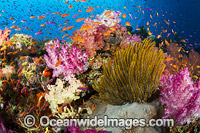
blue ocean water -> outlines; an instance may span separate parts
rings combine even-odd
[[[19,26],[18,28],[23,28],[19,31],[15,31],[13,28],[11,34],[20,33],[28,34],[33,36],[34,38],[43,39],[46,37],[51,38],[56,38],[54,37],[62,38],[63,35],[67,34],[71,34],[75,29],[79,29],[83,23],[83,21],[76,24],[76,19],[85,17],[89,17],[92,15],[101,14],[105,9],[119,11],[123,14],[127,14],[127,17],[124,19],[122,18],[121,24],[125,25],[125,22],[130,22],[133,27],[133,30],[135,30],[137,25],[140,26],[144,26],[148,27],[145,23],[149,22],[149,30],[155,35],[159,35],[162,30],[167,30],[167,32],[162,34],[163,36],[167,36],[168,33],[172,33],[172,30],[181,34],[179,34],[181,38],[186,39],[188,43],[194,44],[200,42],[200,33],[199,35],[200,27],[198,26],[199,22],[200,16],[198,7],[200,6],[200,1],[196,0],[131,0],[124,0],[120,1],[116,0],[85,0],[88,2],[77,2],[77,0],[1,0],[0,3],[0,29],[4,29],[5,26],[10,27],[14,25]],[[60,32],[65,24],[65,23],[70,26],[75,26],[71,31]],[[69,16],[63,18],[58,15],[52,15],[56,12],[62,13],[69,13]],[[49,24],[45,27],[40,27],[40,25],[52,20],[56,24]],[[84,12],[89,7],[93,7],[95,10],[92,12]],[[44,19],[37,19],[37,17],[43,15],[47,17]],[[41,35],[35,35],[38,31],[42,31],[44,33]],[[30,16],[36,16],[36,19],[30,19]],[[73,8],[69,9],[69,5],[73,5]],[[141,5],[141,10],[137,7]],[[10,20],[11,16],[15,19]],[[166,24],[165,19],[170,25]],[[156,21],[157,25],[153,26]],[[82,10],[82,12],[78,12],[78,10]],[[74,15],[78,15],[77,17],[73,17]],[[28,27],[28,31],[25,27]],[[150,14],[152,17],[151,19]]]

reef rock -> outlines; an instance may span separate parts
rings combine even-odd
[[[103,118],[103,120],[105,116],[108,116],[108,118],[115,118],[119,120],[120,119],[136,119],[134,118],[140,119],[144,119],[147,121],[153,118],[157,115],[157,110],[155,107],[155,106],[148,104],[141,104],[134,102],[136,103],[122,105],[120,106],[107,105],[102,103],[98,104],[97,104],[96,108],[90,118],[94,118],[94,116],[98,116],[98,120],[99,118]],[[99,127],[99,128],[104,130],[111,131],[114,133],[132,133],[130,132],[139,133],[146,133],[146,132],[151,133],[155,133],[159,132],[157,131],[152,127],[138,127],[140,126],[135,127],[131,127],[129,123],[128,123],[126,127],[127,127],[125,130],[125,127]]]

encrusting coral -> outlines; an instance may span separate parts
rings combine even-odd
[[[157,89],[160,77],[165,67],[163,60],[165,55],[162,50],[154,49],[155,42],[153,42],[150,40],[144,40],[143,42],[137,43],[133,46],[129,46],[128,48],[124,48],[117,52],[114,57],[113,61],[109,58],[107,63],[108,64],[104,63],[103,68],[103,75],[100,82],[95,81],[93,87],[97,91],[99,92],[99,97],[97,96],[96,98],[110,104],[119,105],[129,102],[131,103],[137,101],[146,101]]]
[[[189,124],[195,117],[196,119],[200,118],[200,109],[199,105],[200,101],[200,80],[198,81],[196,86],[194,83],[191,79],[190,74],[187,67],[184,70],[174,75],[170,74],[166,77],[162,77],[160,80],[160,85],[161,95],[160,100],[161,104],[165,106],[166,109],[163,118],[173,118],[178,126],[182,125],[186,123]]]

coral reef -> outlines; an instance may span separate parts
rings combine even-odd
[[[163,118],[173,118],[178,126],[182,125],[186,123],[189,124],[194,118],[196,119],[200,118],[200,109],[199,105],[200,101],[200,81],[197,82],[197,85],[194,85],[194,83],[191,79],[190,74],[187,67],[182,71],[174,75],[170,74],[169,73],[168,77],[162,77],[160,80],[160,85],[161,95],[160,100],[161,104],[165,106],[166,110],[164,115]]]
[[[135,101],[146,101],[157,89],[159,81],[160,76],[163,71],[165,66],[163,63],[164,54],[161,50],[157,50],[152,47],[156,44],[150,40],[146,40],[140,43],[136,43],[134,46],[130,46],[126,48],[119,50],[114,57],[112,62],[110,57],[106,65],[104,62],[103,69],[103,75],[100,82],[95,82],[93,86],[94,89],[99,92],[99,97],[95,97],[107,103],[112,104],[118,105],[123,104],[127,102],[131,103]]]

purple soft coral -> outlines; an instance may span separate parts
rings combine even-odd
[[[60,48],[59,39],[55,40],[54,41],[55,46],[53,48],[52,46],[48,44],[46,48],[47,53],[48,51],[49,56],[45,55],[44,54],[44,58],[48,67],[55,70],[53,72],[53,77],[58,77],[59,75],[63,75],[65,80],[70,81],[71,78],[73,78],[75,73],[80,72],[80,73],[84,72],[84,66],[85,66],[84,62],[86,62],[89,56],[87,53],[88,52],[84,52],[76,47],[72,47],[70,51],[70,49],[71,48],[66,45],[62,45],[61,48],[61,50],[59,50]],[[56,68],[55,64],[61,59],[62,62]]]
[[[128,36],[124,38],[120,44],[120,46],[121,48],[125,46],[128,47],[131,42],[133,46],[136,42],[140,43],[141,41],[141,39],[139,35],[126,35]]]
[[[192,80],[191,81],[190,73],[188,70],[188,68],[184,68],[184,70],[179,72],[175,75],[169,74],[168,77],[162,77],[160,81],[160,85],[161,93],[160,101],[162,105],[165,105],[166,110],[164,115],[163,118],[173,118],[175,121],[176,125],[180,126],[186,123],[189,124],[193,118],[197,118],[196,119],[200,118],[200,79],[197,83],[197,85],[196,86]]]

